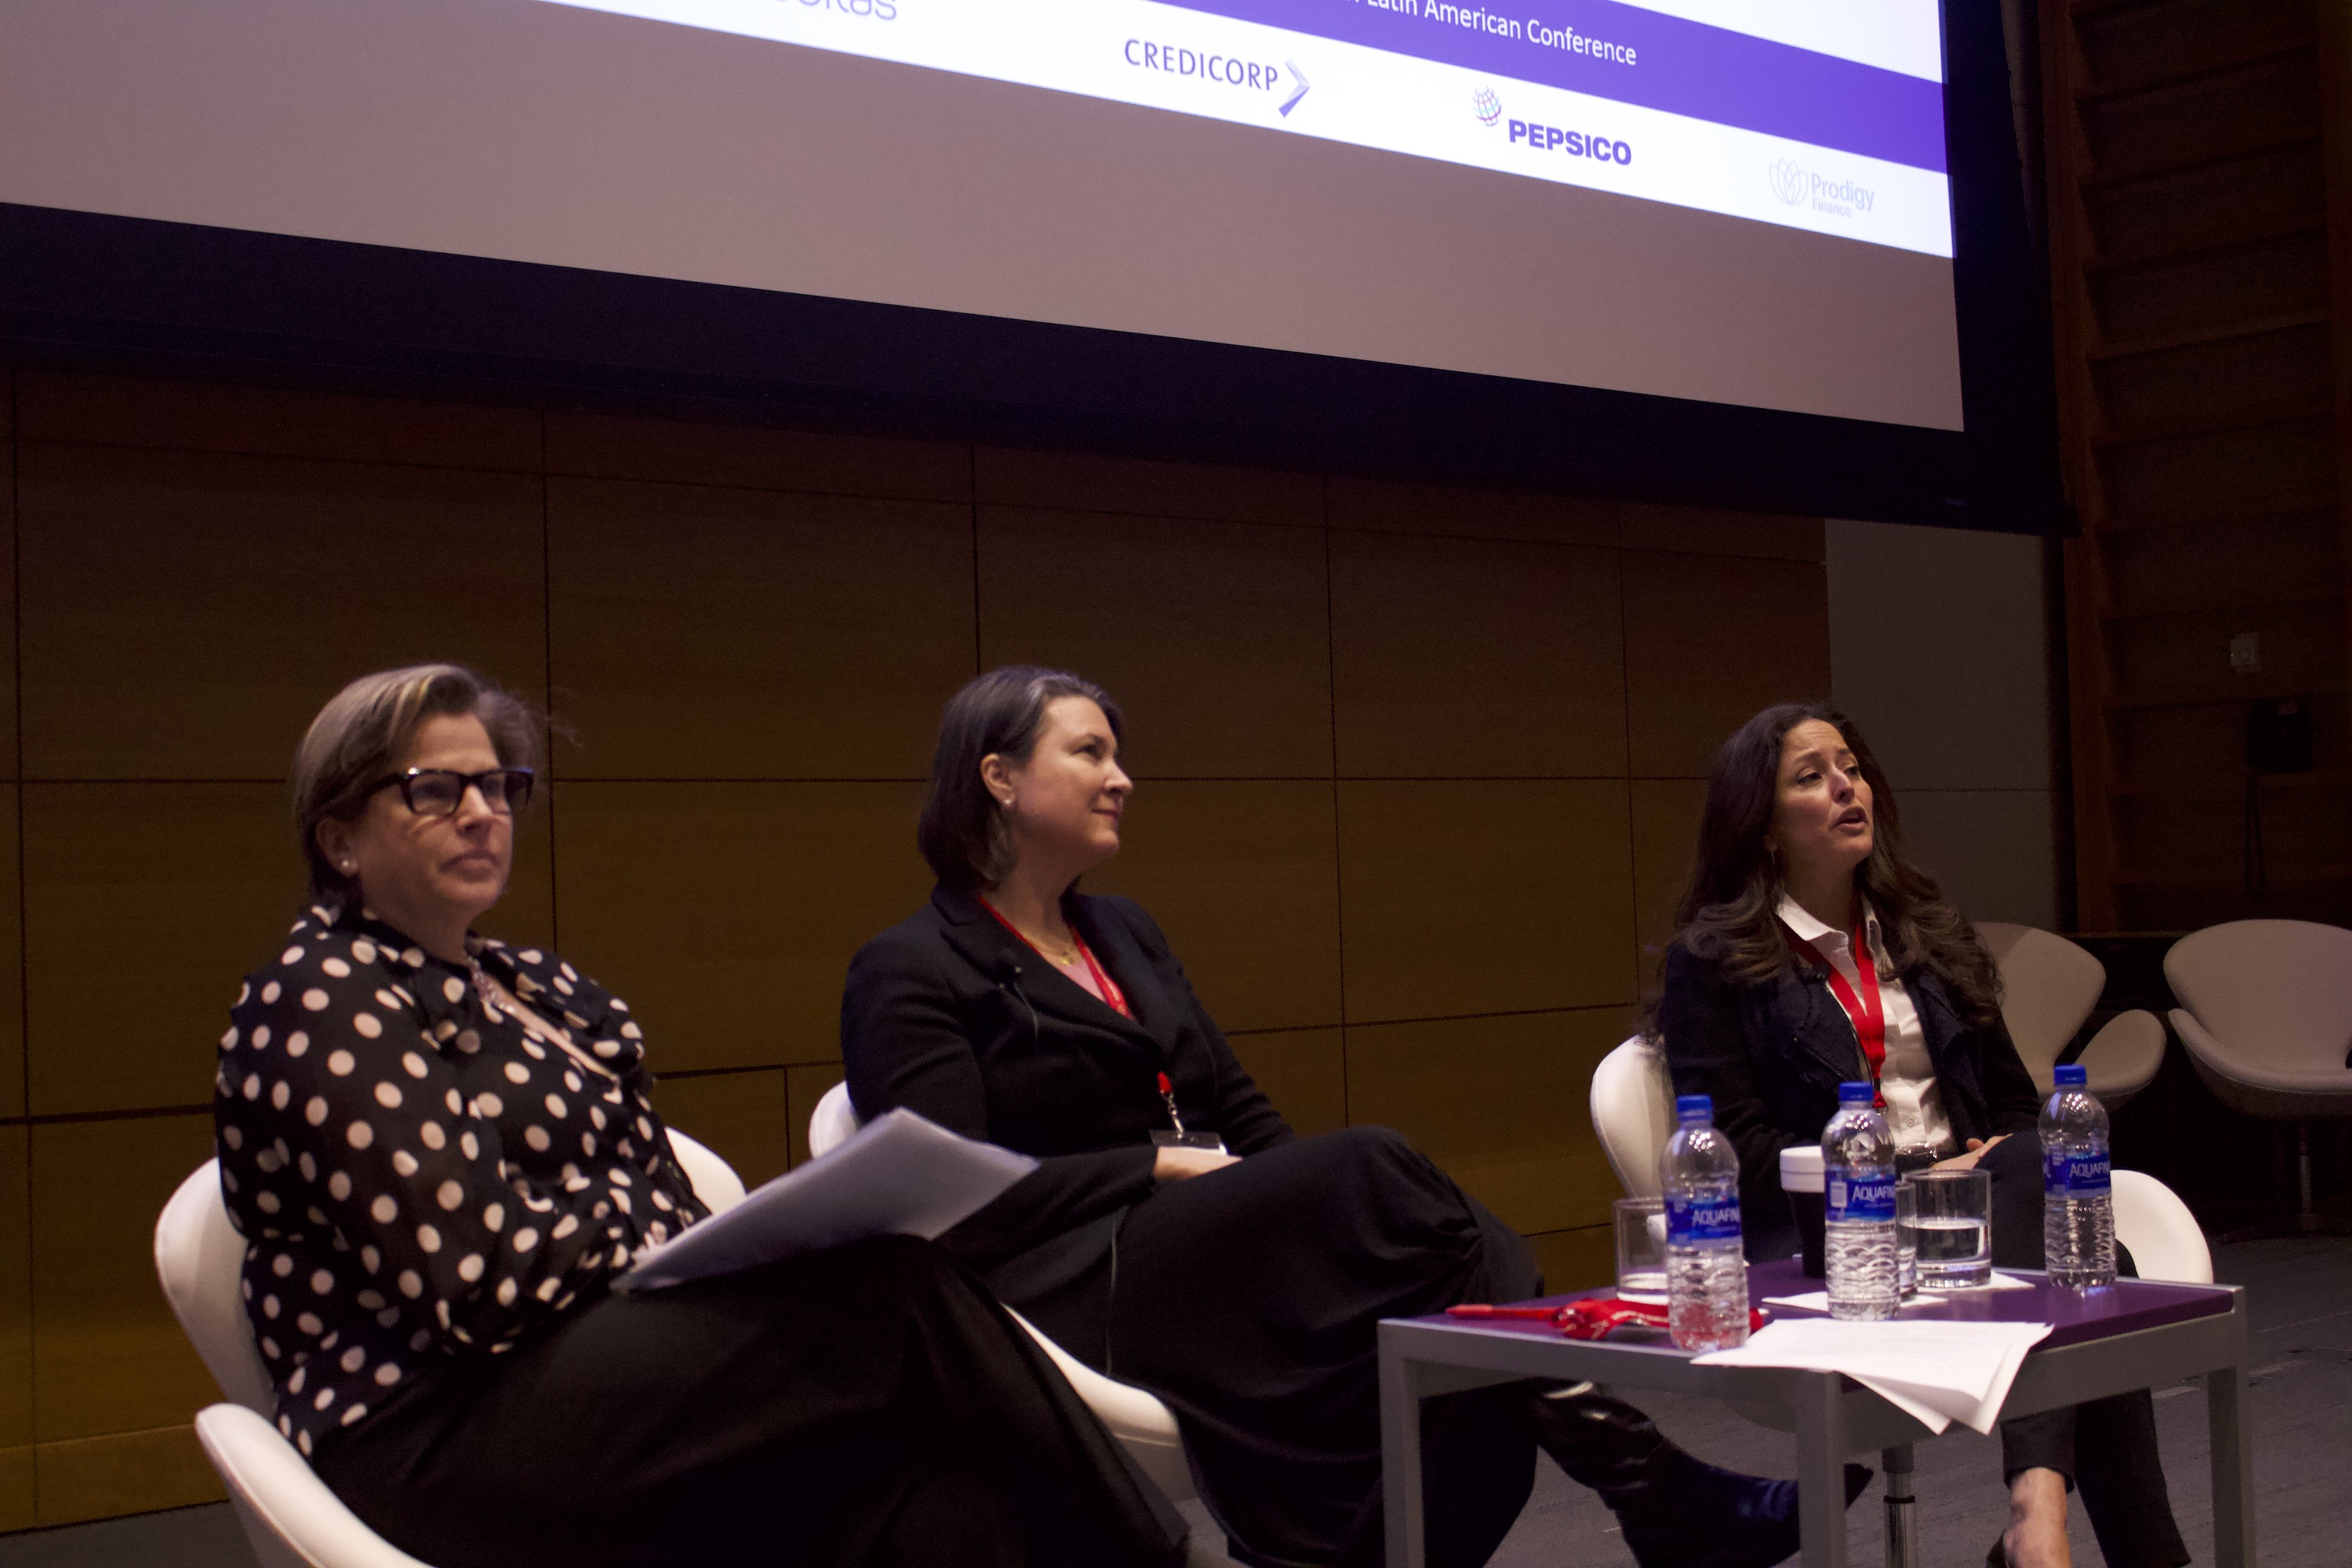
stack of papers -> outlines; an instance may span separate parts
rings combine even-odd
[[[955,1134],[912,1111],[898,1108],[869,1122],[834,1151],[764,1184],[740,1203],[641,1254],[633,1268],[614,1283],[622,1290],[646,1290],[727,1273],[874,1235],[906,1234],[931,1239],[974,1214],[1038,1166],[1034,1158]]]
[[[1696,1364],[1793,1368],[1840,1373],[1854,1379],[1939,1434],[1955,1419],[1982,1434],[1990,1432],[2024,1356],[2051,1331],[2050,1324],[1917,1321],[1843,1321],[1831,1319],[1790,1319],[1772,1322],[1740,1347],[1697,1356]]]

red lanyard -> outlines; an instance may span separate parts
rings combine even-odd
[[[1852,950],[1863,984],[1859,996],[1842,973],[1810,942],[1789,930],[1789,938],[1825,975],[1831,988],[1852,1024],[1876,1091],[1885,1058],[1885,1026],[1881,991],[1864,925],[1858,925],[1852,936]],[[1883,1091],[1874,1095],[1876,1106],[1885,1108]]]
[[[1073,926],[1071,934],[1074,945],[1097,987],[1099,998],[1123,1017],[1133,1017],[1121,990],[1098,963],[1081,935]],[[1054,961],[1007,920],[983,897],[981,901],[999,924],[1020,939],[1051,964]]]

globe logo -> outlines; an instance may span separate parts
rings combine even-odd
[[[1490,127],[1496,125],[1502,117],[1503,110],[1499,98],[1492,89],[1483,87],[1475,93],[1473,101],[1474,110],[1481,122]]]
[[[1807,172],[1792,159],[1782,159],[1771,164],[1769,171],[1771,186],[1777,196],[1786,204],[1793,205],[1801,202],[1807,194],[1810,183]]]

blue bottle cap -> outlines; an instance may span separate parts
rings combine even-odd
[[[1861,1081],[1848,1081],[1841,1083],[1838,1093],[1841,1105],[1859,1102],[1868,1105],[1875,1100],[1875,1091],[1872,1084]]]
[[[1698,1094],[1680,1096],[1676,1100],[1676,1112],[1678,1121],[1712,1118],[1712,1096]]]
[[[2053,1081],[2056,1087],[2084,1088],[2087,1084],[2087,1069],[2079,1064],[2066,1064],[2055,1067],[2053,1070]]]

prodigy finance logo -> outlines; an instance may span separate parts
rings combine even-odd
[[[1499,97],[1491,88],[1481,87],[1473,97],[1473,110],[1482,124],[1491,127],[1498,123],[1502,116],[1503,109]]]
[[[1804,168],[1793,159],[1781,159],[1767,166],[1769,182],[1777,198],[1792,206],[1810,205],[1814,211],[1837,217],[1850,217],[1858,213],[1868,214],[1874,206],[1875,192],[1851,180],[1836,182]]]

